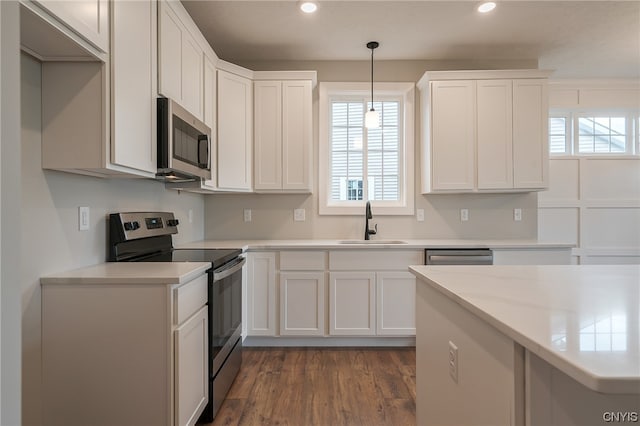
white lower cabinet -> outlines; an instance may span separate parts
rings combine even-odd
[[[247,255],[247,287],[245,292],[246,296],[246,309],[242,310],[246,313],[246,322],[244,317],[242,322],[247,324],[246,331],[246,336],[275,336],[277,331],[276,320],[277,305],[276,294],[276,252],[249,252]]]
[[[373,336],[415,336],[415,277],[408,272],[408,266],[422,264],[424,255],[422,250],[390,250],[370,249],[372,250],[329,251],[330,280],[329,323],[330,335]]]
[[[208,315],[207,308],[205,305],[199,312],[176,329],[175,334],[176,389],[176,425],[195,424],[198,417],[208,402],[208,367],[207,322]]]
[[[139,284],[134,281],[126,284],[86,284],[68,283],[42,284],[42,383],[43,417],[48,425],[159,425],[174,426],[193,425],[208,402],[208,342],[207,275],[203,275],[184,284]]]
[[[290,272],[280,272],[280,336],[323,336],[325,332],[325,273],[321,271],[309,272],[292,271]]]
[[[416,281],[415,276],[407,271],[394,271],[390,272],[377,272],[376,277],[377,301],[377,335],[415,335],[416,330],[415,325],[415,295]]]
[[[246,335],[258,337],[374,337],[378,336],[415,337],[415,277],[408,272],[408,265],[423,264],[423,250],[382,250],[377,248],[368,250],[285,250],[277,252],[248,252],[247,260]]]
[[[375,307],[375,273],[367,272],[330,272],[330,281],[329,326],[331,335],[371,336],[376,334],[375,321],[376,316]]]

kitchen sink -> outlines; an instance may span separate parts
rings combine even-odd
[[[398,240],[341,240],[337,242],[340,244],[363,244],[372,245],[399,244],[407,244],[407,242],[406,241]]]

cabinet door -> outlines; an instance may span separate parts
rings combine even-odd
[[[249,252],[247,258],[247,287],[246,292],[247,296],[246,313],[247,336],[276,336],[276,312],[277,308],[276,293],[276,277],[275,273],[276,265],[276,253],[270,252]]]
[[[513,187],[512,130],[512,80],[479,80],[476,82],[477,88],[477,189],[509,189]]]
[[[252,186],[252,137],[253,109],[252,105],[253,99],[251,80],[218,69],[218,103],[217,107],[218,115],[218,173],[217,177],[219,190],[228,190],[250,191]]]
[[[156,48],[157,2],[148,0],[132,2],[112,2],[111,86],[112,93],[111,114],[111,163],[137,169],[155,174],[157,169],[156,155],[157,151],[156,132],[157,113],[156,108]]]
[[[416,331],[415,326],[415,293],[416,279],[411,273],[403,271],[395,272],[377,272],[376,277],[377,299],[377,335],[395,335],[414,336]]]
[[[329,315],[330,335],[375,335],[375,274],[367,272],[331,272],[330,276],[329,305]]]
[[[255,178],[254,189],[259,190],[277,190],[282,189],[282,81],[255,81],[254,86],[254,126]]]
[[[513,85],[513,140],[514,188],[532,188],[536,189],[548,187],[548,99],[546,79],[529,79],[527,80],[514,80]]]
[[[431,178],[433,190],[474,190],[475,162],[474,144],[475,140],[475,81],[459,80],[457,81],[435,81],[431,83]]]
[[[165,1],[160,1],[159,3],[159,44],[158,48],[159,54],[159,86],[158,90],[160,94],[180,102],[182,98],[182,50],[183,46],[182,35],[183,30],[181,22],[175,13]]]
[[[204,306],[193,316],[175,330],[175,411],[175,425],[182,425],[194,424],[209,400],[208,390],[208,348],[207,327],[208,317],[207,306]]]
[[[311,181],[310,177],[312,141],[312,88],[311,81],[283,81],[282,87],[282,189],[286,190],[311,191]]]
[[[204,92],[203,107],[204,123],[211,128],[211,144],[212,148],[210,152],[211,157],[210,164],[214,166],[217,162],[217,148],[216,113],[217,84],[216,83],[216,69],[214,64],[206,55],[204,58],[204,73],[203,86]],[[212,173],[212,179],[203,182],[203,187],[215,189],[217,185],[216,173]]]
[[[324,272],[280,272],[280,335],[302,336],[317,335],[321,336],[325,334],[325,283]]]
[[[77,32],[93,45],[105,52],[109,52],[109,19],[108,0],[92,0],[72,1],[50,0],[37,0],[37,2],[63,22]]]
[[[181,103],[188,111],[201,120],[203,120],[203,62],[204,56],[203,51],[186,29],[183,29],[182,36],[182,82],[182,96]]]

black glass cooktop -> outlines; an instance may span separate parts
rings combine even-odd
[[[243,251],[239,249],[174,249],[174,250],[153,255],[138,259],[138,261],[145,262],[211,262],[214,269],[216,269],[239,256]]]

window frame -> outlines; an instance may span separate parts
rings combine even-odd
[[[587,157],[600,156],[608,157],[615,156],[625,156],[634,154],[634,146],[636,142],[634,136],[633,127],[634,115],[630,110],[612,109],[581,109],[573,112],[572,117],[572,136],[573,153],[577,156],[589,156]],[[588,117],[625,117],[625,151],[619,152],[580,152],[579,147],[580,140],[579,125],[580,118],[585,118]]]
[[[550,149],[550,142],[548,145],[549,155],[554,158],[563,157],[600,157],[607,158],[637,156],[640,155],[640,115],[637,109],[633,108],[574,108],[570,109],[562,108],[550,108],[549,115],[549,119],[556,117],[565,117],[567,121],[565,125],[570,127],[567,131],[567,140],[564,141],[567,146],[565,153],[552,153]],[[582,117],[599,117],[624,117],[626,121],[625,127],[626,137],[625,152],[579,152],[579,119]],[[550,135],[550,130],[547,134],[548,139]]]
[[[415,127],[415,82],[381,82],[374,84],[374,102],[382,100],[394,99],[400,101],[400,109],[401,125],[398,170],[399,191],[400,199],[396,201],[371,200],[372,209],[376,215],[414,215],[414,164],[415,160],[414,149]],[[365,99],[370,98],[371,83],[357,82],[320,82],[319,87],[319,192],[319,215],[363,215],[365,205],[367,201],[367,194],[360,200],[330,200],[331,186],[330,113],[331,100]]]
[[[555,152],[551,152],[551,144],[549,140],[549,156],[565,156],[573,154],[573,120],[572,113],[567,111],[557,111],[555,112],[549,112],[549,120],[552,118],[565,118],[565,151],[562,153]],[[549,125],[549,131],[547,137],[551,136],[550,135],[550,122]]]

